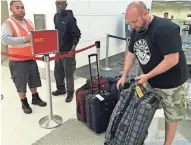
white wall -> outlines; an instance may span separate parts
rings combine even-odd
[[[124,27],[125,20],[124,19],[124,13],[128,5],[132,0],[122,0],[124,1],[116,0],[89,0],[83,1],[85,0],[68,0],[68,9],[72,9],[75,16],[77,20],[77,23],[82,33],[82,37],[78,45],[77,49],[83,48],[92,44],[96,41],[101,41],[101,53],[100,57],[101,59],[105,58],[106,44],[106,35],[109,34],[115,35],[123,37],[125,36]],[[56,11],[55,4],[55,0],[22,0],[25,5],[26,13],[26,17],[30,19],[34,22],[34,18],[33,14],[46,14],[47,29],[54,29],[53,21],[53,17]],[[111,56],[119,53],[125,51],[125,42],[120,40],[111,39],[110,44],[109,52],[109,56]],[[83,52],[76,55],[77,67],[78,67],[88,64],[88,59],[87,55],[93,52],[97,52],[95,48]],[[142,0],[146,3],[147,7],[151,9],[151,4],[152,0]],[[39,66],[43,68],[43,63],[39,61]],[[52,70],[55,64],[51,61],[51,68]],[[10,2],[10,0],[7,1]]]
[[[1,14],[1,22],[2,22],[8,18],[9,17],[7,5],[7,1],[1,1],[1,12],[4,12],[2,13]],[[1,51],[6,52],[8,52],[8,46],[6,46],[1,43]],[[2,55],[1,56],[1,64],[6,58],[7,60],[7,57]]]

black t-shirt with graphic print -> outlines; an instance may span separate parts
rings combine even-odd
[[[182,50],[182,45],[180,33],[180,27],[174,23],[165,19],[154,16],[154,18],[150,24],[147,31],[144,33],[140,33],[138,34],[134,29],[132,32],[129,47],[129,51],[133,53],[135,53],[144,74],[148,73],[152,70],[163,60],[165,55],[167,55],[171,53],[175,53],[179,52],[179,63],[175,66],[166,72],[152,78],[148,80],[148,83],[154,88],[159,88],[164,89],[173,88],[178,86],[184,83],[188,78],[188,74],[186,60],[184,53]]]

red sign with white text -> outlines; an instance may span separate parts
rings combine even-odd
[[[56,30],[37,30],[35,31],[31,31],[31,40],[33,52],[33,55],[42,55],[49,54],[53,53],[58,52],[59,48],[58,37],[58,31]]]

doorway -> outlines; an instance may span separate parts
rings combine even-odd
[[[6,0],[1,0],[1,25],[4,21],[5,20],[9,17],[8,6],[7,0],[5,1]],[[7,59],[8,61],[8,57],[1,55],[1,63],[5,64],[3,63],[8,62]],[[6,46],[2,44],[1,45],[1,51],[4,52],[8,52],[8,46]]]

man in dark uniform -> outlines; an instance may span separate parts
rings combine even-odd
[[[78,43],[81,36],[81,33],[76,23],[76,19],[75,19],[71,10],[66,10],[67,4],[66,0],[56,0],[56,4],[57,12],[54,17],[55,30],[56,29],[58,29],[59,37],[59,52],[55,55],[65,54],[74,51]],[[74,88],[74,73],[76,68],[76,64],[75,55],[73,55],[73,56],[61,59],[55,61],[55,67],[54,71],[56,82],[56,84],[57,90],[51,93],[55,96],[67,94],[66,102],[71,102],[73,98]],[[65,83],[64,81],[66,77],[66,90],[65,87]]]

